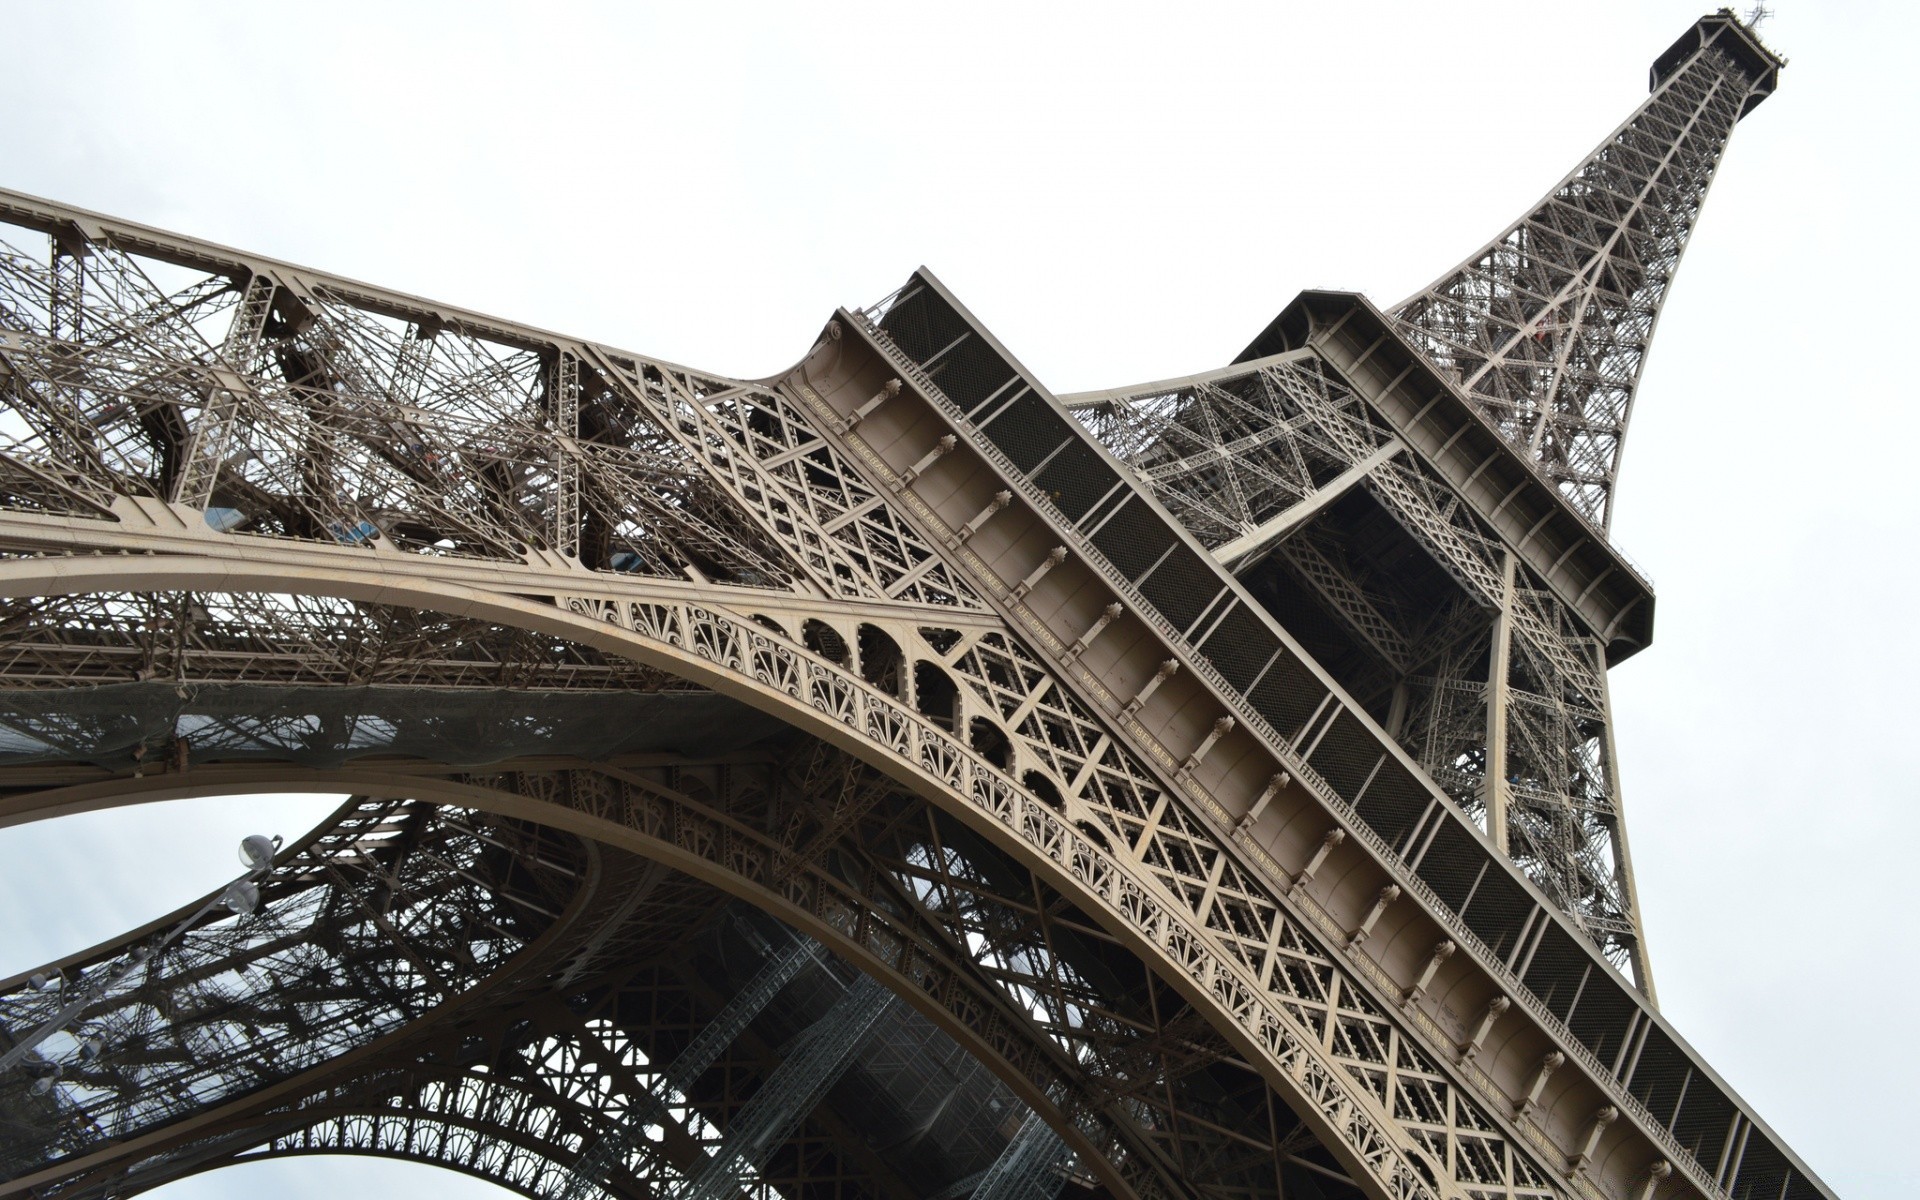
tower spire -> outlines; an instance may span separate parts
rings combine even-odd
[[[1602,529],[1609,523],[1614,483],[1638,377],[1668,288],[1734,124],[1772,92],[1784,61],[1728,8],[1702,18],[1653,63],[1648,100],[1527,213],[1461,264],[1393,309],[1400,330],[1465,388],[1499,429],[1544,470],[1568,501]]]

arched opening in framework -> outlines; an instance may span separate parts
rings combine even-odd
[[[516,1023],[424,1052],[451,1073],[417,1082],[414,1091],[367,1097],[301,1129],[237,1134],[228,1156],[152,1167],[162,1179],[234,1162],[323,1153],[396,1155],[475,1173],[529,1195],[549,1195],[594,1149],[590,1133],[552,1141],[527,1130],[484,1129],[475,1114],[499,1106],[474,1091],[460,1107],[460,1088],[502,1079],[542,1078],[542,1093],[599,1099],[602,1112],[633,1112],[633,1098],[610,1093],[598,1067],[612,1046],[622,1062],[661,1074],[776,963],[797,958],[802,969],[728,1041],[730,1057],[662,1094],[712,1152],[759,1092],[771,1085],[780,1050],[809,1036],[831,1036],[833,1019],[856,989],[857,971],[808,937],[706,883],[639,863],[607,902],[633,924],[683,934],[618,963],[617,995],[588,969],[538,1000],[507,996]],[[933,1194],[993,1167],[1015,1148],[1025,1106],[985,1065],[909,1004],[887,998],[798,1128],[757,1168],[777,1194],[815,1194],[814,1185],[836,1181],[854,1195]],[[927,834],[897,840],[887,861],[896,884],[930,909],[952,910],[962,895],[973,898],[960,924],[981,966],[1028,981],[1014,992],[1035,1021],[1114,1030],[1099,1001],[1146,982],[1137,967],[1045,895],[1015,862],[951,820],[927,812]],[[1055,1145],[1047,1161],[1066,1197],[1106,1195]],[[627,1159],[658,1173],[688,1175],[657,1147],[633,1147]],[[1024,940],[1010,935],[1034,904],[1056,916]],[[906,1191],[864,1191],[875,1172],[906,1183]],[[273,979],[286,965],[257,959],[245,977]],[[565,1111],[536,1123],[542,1131],[565,1125]],[[479,825],[485,810],[455,810],[463,820]],[[1183,1036],[1205,1038],[1204,1028],[1188,1025]],[[1203,1088],[1216,1115],[1221,1095]],[[884,823],[899,828],[897,810]],[[405,824],[391,815],[380,826]]]
[[[905,658],[900,646],[890,635],[872,625],[862,624],[858,631],[858,644],[860,671],[866,682],[897,698],[905,699],[908,674]]]
[[[586,876],[608,880],[598,906],[568,913],[585,951],[549,961],[546,984],[472,1002],[466,1024],[403,1055],[411,1073],[373,1064],[374,1083],[318,1075],[305,1102],[271,1106],[252,1120],[228,1114],[216,1153],[201,1138],[182,1159],[153,1156],[119,1186],[126,1195],[224,1165],[324,1154],[370,1154],[452,1167],[533,1197],[563,1193],[588,1173],[621,1195],[628,1175],[656,1191],[699,1187],[735,1139],[767,1142],[738,1176],[767,1195],[933,1195],[990,1177],[1008,1151],[1034,1143],[1033,1129],[1017,1143],[1028,1109],[1004,1082],[912,1005],[868,984],[857,968],[811,938],[705,882],[602,846]],[[197,930],[175,953],[197,956],[173,992],[143,998],[143,1009],[194,1010],[205,1000],[188,981],[220,976],[243,981],[221,996],[238,1021],[259,1037],[273,1034],[271,987],[298,967],[288,952],[248,944],[247,928],[280,931],[298,898],[272,887],[260,913]],[[488,819],[486,812],[362,798],[329,818],[357,830],[347,841],[364,848],[371,832],[413,826],[436,811],[489,847],[520,821]],[[1102,1196],[1054,1138],[1020,1161],[1069,1196]],[[109,1010],[94,1025],[111,1039],[96,1063],[107,1066],[143,1052],[149,1032]],[[801,1052],[839,1039],[841,1047],[808,1078],[788,1071]],[[754,1125],[761,1099],[788,1093],[806,1097],[786,1117]],[[495,859],[489,889],[512,893],[516,868]],[[326,1020],[309,999],[300,1003],[302,1021]],[[287,874],[313,881],[322,873],[289,864]],[[153,805],[178,819],[193,803]],[[595,1149],[629,1134],[616,1157]],[[517,1126],[499,1124],[503,1109],[528,1118]],[[505,1025],[484,1016],[489,1008],[512,1014]],[[388,859],[381,870],[397,879],[407,872]],[[407,890],[396,881],[394,897],[405,911]],[[338,1029],[353,1039],[353,1018]]]
[[[915,664],[913,672],[915,705],[918,711],[941,728],[950,732],[955,729],[960,714],[960,695],[958,686],[950,675],[937,663],[923,660]]]
[[[430,1196],[437,1200],[502,1200],[523,1194],[486,1176],[449,1163],[416,1159],[377,1150],[355,1148],[295,1155],[241,1156],[226,1168],[181,1179],[146,1193],[158,1200],[222,1200],[232,1194],[281,1197],[287,1200],[316,1200],[344,1196],[383,1197]]]
[[[808,619],[802,625],[802,642],[809,651],[829,661],[843,665],[851,665],[849,648],[845,639],[840,632],[827,623],[814,619]]]
[[[1243,1155],[1234,1170],[1256,1170],[1277,1182],[1301,1155],[1320,1155],[1322,1169],[1333,1169],[1333,1162],[1259,1077],[1155,971],[1102,929],[1103,914],[1060,893],[1045,871],[923,798],[892,785],[877,789],[878,800],[838,806],[827,821],[783,822],[758,816],[749,826],[772,835],[785,828],[804,828],[816,841],[803,846],[809,853],[825,851],[820,885],[846,879],[849,868],[879,871],[896,893],[918,897],[927,918],[944,922],[949,944],[965,947],[967,959],[991,958],[1003,989],[998,1001],[1040,1035],[1027,1067],[995,1069],[1032,1078],[1048,1055],[1063,1087],[1086,1090],[1092,1081],[1072,1075],[1105,1070],[1099,1056],[1124,1052],[1119,1036],[1174,1037],[1163,1026],[1177,1021],[1181,1058],[1158,1064],[1171,1088],[1129,1115],[1138,1128],[1099,1137],[1194,1138],[1172,1111],[1191,1104],[1210,1112],[1243,1107],[1249,1125],[1296,1131],[1298,1138],[1251,1167]],[[712,806],[730,803],[741,794],[718,765],[688,775],[686,791]],[[746,707],[697,688],[684,694],[687,703],[732,705],[730,718],[715,709],[704,722],[747,736]],[[498,802],[524,815],[538,803],[604,813],[579,795],[521,793]],[[518,775],[489,771],[442,771],[441,779],[462,779],[461,787],[503,787]],[[310,739],[297,747],[283,742],[273,754],[281,762],[326,750]],[[888,846],[859,842],[861,829],[888,830]],[[1107,1145],[1137,1171],[1142,1159],[1118,1141]],[[324,778],[330,769],[314,760],[296,774]],[[395,743],[373,748],[419,755],[424,747]],[[191,766],[217,765],[218,756],[195,750]],[[768,881],[727,883],[736,892],[769,887]],[[191,784],[162,778],[151,786],[161,789]],[[349,754],[341,775],[361,770]],[[1208,1156],[1197,1144],[1185,1149],[1203,1158]],[[1044,1104],[1045,1091],[1024,1098]],[[1056,914],[1036,924],[1032,913]]]
[[[1005,732],[995,723],[985,718],[976,717],[969,722],[968,729],[969,744],[972,750],[1001,770],[1010,770],[1012,766],[1012,745]]]

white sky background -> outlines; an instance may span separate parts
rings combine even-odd
[[[798,358],[836,305],[878,300],[923,261],[1047,384],[1061,393],[1165,377],[1224,364],[1302,287],[1354,288],[1390,304],[1455,264],[1524,210],[1642,100],[1648,63],[1708,7],[1704,2],[997,6],[885,4],[661,7],[534,5],[13,3],[0,6],[0,184],[735,376],[770,375]],[[1912,742],[1919,520],[1908,488],[1920,426],[1907,376],[1915,101],[1916,6],[1782,0],[1763,34],[1792,60],[1779,91],[1739,128],[1665,313],[1636,409],[1613,532],[1660,590],[1656,645],[1613,675],[1630,836],[1662,1007],[1678,1028],[1843,1197],[1920,1194],[1904,1088],[1920,1065],[1920,965],[1907,870],[1920,829]],[[0,830],[0,977],[141,922],[238,872],[231,845],[254,827],[294,836],[326,807],[225,800]],[[167,1197],[494,1192],[487,1185],[403,1165],[335,1159],[252,1167],[174,1185]]]

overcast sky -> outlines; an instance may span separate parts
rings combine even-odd
[[[835,5],[115,4],[13,1],[0,6],[0,184],[738,377],[769,375],[796,360],[836,305],[878,300],[924,262],[1047,384],[1060,393],[1165,377],[1224,364],[1302,287],[1354,288],[1390,305],[1455,264],[1533,202],[1645,97],[1647,65],[1706,8],[1689,0],[1604,4],[910,5]],[[1907,866],[1920,834],[1913,746],[1917,519],[1910,486],[1919,423],[1908,379],[1916,98],[1915,5],[1781,0],[1762,33],[1792,61],[1779,92],[1739,127],[1659,327],[1625,454],[1613,533],[1659,588],[1656,644],[1612,677],[1625,802],[1656,981],[1665,1014],[1841,1196],[1892,1198],[1920,1193],[1905,1091],[1920,1062],[1913,1012],[1920,976]],[[241,833],[299,833],[327,804],[255,800],[186,803],[0,831],[0,976],[119,932],[231,877]],[[500,1193],[489,1186],[405,1165],[338,1159],[251,1167],[174,1185],[166,1198]]]

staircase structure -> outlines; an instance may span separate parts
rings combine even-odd
[[[1605,671],[1651,641],[1653,593],[1604,532],[1633,387],[1665,289],[1733,124],[1772,90],[1781,62],[1729,13],[1702,19],[1655,64],[1651,98],[1543,203],[1461,266],[1390,312],[1350,293],[1303,294],[1231,365],[1164,383],[1056,398],[926,270],[874,307],[836,312],[800,363],[772,381],[732,380],[31,197],[0,194],[0,821],[204,792],[337,790],[356,799],[275,862],[256,916],[217,915],[155,953],[152,926],[58,963],[65,979],[112,978],[98,1003],[0,1082],[0,1196],[125,1197],[196,1172],[270,1156],[351,1151],[442,1164],[535,1196],[1607,1197],[1808,1200],[1831,1193],[1657,1011],[1614,773]],[[0,982],[0,1044],[40,1027],[61,999],[28,978]]]

